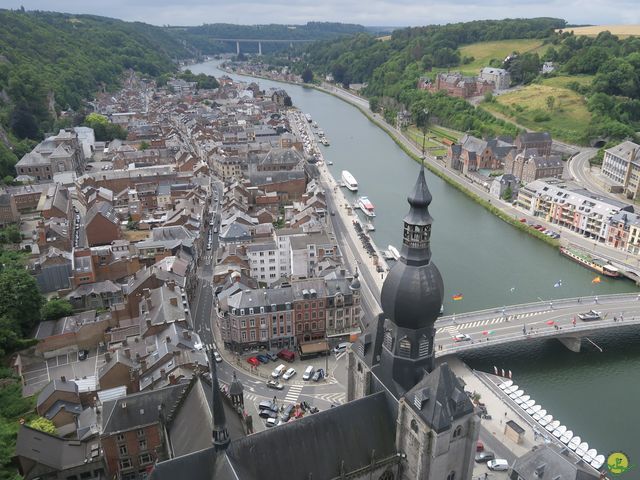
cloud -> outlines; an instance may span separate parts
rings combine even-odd
[[[637,23],[640,18],[635,0],[595,0],[588,2],[573,0],[486,0],[482,1],[460,0],[437,1],[431,0],[227,0],[112,0],[108,2],[91,2],[75,0],[59,0],[53,4],[48,0],[3,0],[3,8],[19,8],[23,6],[29,10],[52,10],[73,13],[85,13],[138,21],[159,25],[199,25],[207,23],[263,24],[267,23],[298,24],[314,21],[335,21],[368,25],[400,26],[405,25],[423,25],[495,18],[517,18],[542,16],[564,18],[570,23],[581,24],[602,24]]]

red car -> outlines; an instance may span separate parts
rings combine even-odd
[[[522,223],[526,223],[526,218],[521,218],[519,221]]]
[[[261,362],[254,356],[247,359],[247,362],[251,364],[253,366],[257,367],[259,366]]]

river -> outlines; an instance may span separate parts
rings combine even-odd
[[[441,271],[445,285],[445,312],[449,314],[540,300],[551,301],[556,298],[635,291],[635,285],[628,281],[603,278],[600,284],[592,284],[595,274],[563,257],[553,248],[505,223],[433,174],[427,172],[427,181],[433,197],[430,210],[434,220],[432,236],[433,259]],[[571,353],[553,339],[525,351],[504,348],[479,355],[469,355],[464,359],[474,368],[491,369],[495,363],[513,370],[515,381],[556,417],[602,453],[615,449],[627,451],[634,463],[640,461],[640,448],[632,435],[631,425],[640,425],[640,409],[636,408],[640,393],[640,384],[633,381],[640,366],[640,358],[635,347],[640,335],[630,333],[599,337],[605,347],[604,354],[588,348],[581,354]],[[352,106],[330,95],[309,88],[236,75],[229,75],[238,80],[257,82],[261,88],[284,88],[290,95],[294,105],[317,121],[331,143],[330,147],[322,147],[325,160],[332,161],[331,171],[338,180],[342,169],[348,169],[359,182],[359,195],[368,195],[376,210],[374,240],[380,248],[401,244],[402,219],[408,208],[405,196],[414,184],[419,167],[380,129]],[[219,76],[225,73],[217,68],[218,61],[189,66],[191,71]],[[452,301],[451,296],[457,293],[464,295],[461,301]]]

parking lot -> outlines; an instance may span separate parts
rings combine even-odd
[[[23,395],[28,396],[36,394],[52,379],[59,379],[63,376],[70,380],[93,376],[97,374],[97,370],[104,362],[104,354],[98,354],[97,349],[92,349],[84,361],[79,360],[77,351],[60,355],[24,366],[22,371],[23,375]]]

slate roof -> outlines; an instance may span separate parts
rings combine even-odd
[[[63,382],[62,380],[58,379],[53,379],[45,386],[38,396],[36,405],[39,407],[56,391],[78,393],[78,389],[77,385],[74,381],[68,380]]]
[[[156,390],[152,390],[138,393],[114,400],[105,402],[103,406],[103,434],[108,435],[133,429],[140,426],[152,424],[159,421],[159,416],[162,405],[165,408],[171,408],[177,400],[180,394],[185,388],[185,384],[178,384]]]
[[[437,434],[448,429],[455,420],[473,412],[474,408],[472,402],[464,391],[464,387],[452,371],[447,363],[443,363],[430,373],[425,375],[422,380],[404,395],[408,403]]]
[[[88,225],[92,222],[96,215],[100,214],[101,215],[112,223],[116,224],[120,223],[116,212],[109,203],[105,202],[96,202],[87,212],[85,219],[85,225]]]
[[[584,463],[576,464],[576,460],[573,453],[568,452],[566,448],[561,448],[554,445],[545,445],[528,452],[521,457],[515,460],[512,468],[517,477],[526,480],[552,479],[567,480],[595,480],[600,478],[592,468],[584,465]]]

